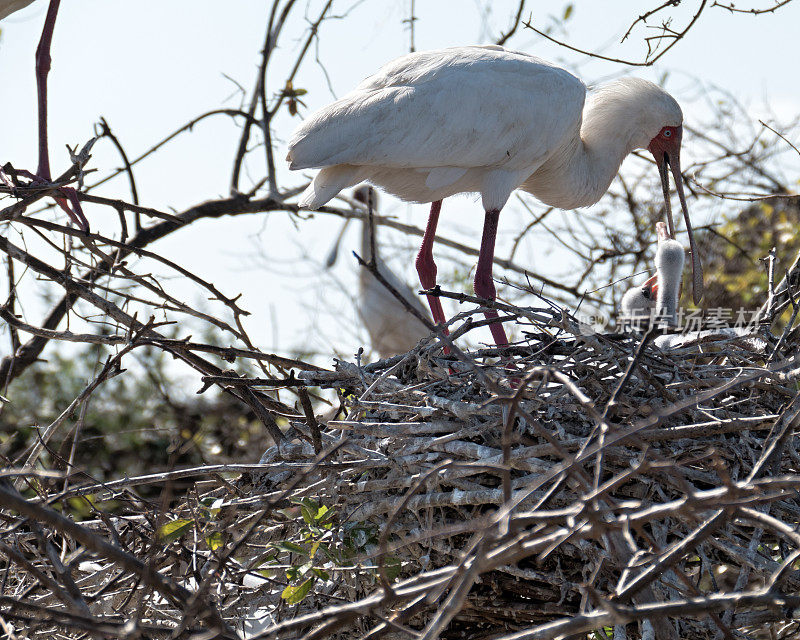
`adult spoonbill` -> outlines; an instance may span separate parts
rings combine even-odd
[[[423,338],[429,335],[429,331],[415,316],[408,312],[383,284],[366,268],[360,267],[358,278],[359,298],[358,313],[369,335],[372,348],[383,358],[407,352]],[[377,227],[373,232],[377,269],[384,279],[413,307],[425,317],[430,317],[427,311],[420,302],[419,297],[381,260],[378,248]],[[373,210],[377,210],[378,195],[371,187],[362,186],[353,191],[352,197],[366,208],[371,194]],[[369,261],[371,256],[370,226],[368,218],[364,217],[362,225],[360,255],[365,261]],[[342,229],[327,262],[329,268],[335,261],[339,243],[350,219],[348,219]]]
[[[495,299],[492,266],[499,213],[514,189],[521,188],[549,205],[569,210],[594,204],[605,193],[623,160],[633,149],[648,148],[655,157],[662,183],[670,231],[674,235],[670,204],[667,166],[672,169],[692,248],[695,302],[702,298],[702,271],[691,228],[681,180],[679,160],[683,116],[677,101],[657,86],[641,79],[623,78],[600,88],[586,99],[586,86],[570,73],[536,57],[491,45],[459,47],[409,54],[390,62],[345,96],[311,115],[292,135],[287,158],[291,169],[321,168],[298,203],[314,210],[345,188],[365,180],[406,201],[433,204],[416,264],[422,286],[430,290],[437,282],[432,250],[442,199],[462,192],[480,193],[485,217],[474,286],[476,296]],[[509,344],[500,322],[489,325],[497,345]],[[438,298],[428,296],[435,322],[445,321]],[[487,311],[486,318],[497,318],[497,312]]]
[[[35,60],[38,104],[38,133],[39,143],[38,166],[34,181],[52,182],[52,178],[49,160],[47,129],[47,76],[51,67],[50,49],[60,0],[50,0],[40,40],[36,52]],[[88,231],[89,227],[74,189],[62,187],[59,195],[53,196],[56,202],[84,231]],[[32,3],[34,0],[0,0],[0,20]]]
[[[655,257],[656,274],[642,285],[631,289],[624,294],[621,305],[624,316],[630,318],[650,318],[655,311],[655,320],[664,320],[671,326],[677,325],[677,312],[685,254],[683,246],[678,242],[670,237],[667,226],[664,222],[657,222],[656,226],[658,241],[658,245]]]

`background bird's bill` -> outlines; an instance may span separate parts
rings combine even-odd
[[[335,263],[338,257],[339,246],[346,230],[352,218],[347,218],[344,223],[333,244],[326,258],[325,265],[325,269],[330,269]]]

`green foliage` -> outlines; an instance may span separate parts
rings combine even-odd
[[[153,348],[139,348],[124,358],[121,372],[102,383],[92,394],[84,411],[82,406],[61,426],[39,459],[45,467],[63,469],[70,457],[77,432],[73,464],[98,480],[139,475],[180,465],[184,466],[230,461],[243,462],[254,460],[272,444],[262,425],[248,408],[229,396],[212,389],[201,395],[194,394],[197,380],[184,381],[168,354]],[[15,460],[36,441],[39,431],[59,416],[100,372],[112,350],[102,345],[61,345],[47,353],[47,359],[30,367],[2,393],[12,401],[0,407],[0,455],[8,462]],[[70,502],[79,517],[89,507]],[[141,487],[144,495],[159,488]],[[83,418],[76,433],[80,414]]]
[[[171,447],[169,428],[173,426],[168,411],[155,391],[152,381],[145,376],[121,374],[105,382],[91,397],[84,419],[76,463],[91,473],[102,477],[132,451],[152,462]],[[62,413],[100,371],[108,353],[103,347],[89,346],[73,350],[64,349],[50,353],[47,361],[29,368],[20,378],[12,383],[7,393],[11,401],[0,415],[0,432],[3,436],[1,454],[13,458],[33,442],[37,435],[36,425],[46,426]],[[141,366],[156,371],[164,370],[164,356],[156,350],[142,350],[138,354]],[[50,446],[63,456],[68,457],[71,443],[67,433],[76,424],[74,418],[64,426]],[[138,472],[138,465],[132,464],[129,472]],[[44,461],[55,462],[45,455]]]
[[[274,542],[269,545],[276,553],[267,559],[266,563],[289,565],[285,573],[289,584],[284,590],[281,596],[289,604],[297,604],[305,598],[318,580],[329,581],[331,576],[319,565],[331,562],[339,567],[342,563],[342,557],[333,549],[333,535],[335,510],[327,507],[310,498],[292,499],[293,506],[277,512],[297,524],[297,532],[293,539]]]
[[[192,530],[195,521],[191,519],[176,519],[165,524],[160,527],[157,532],[159,541],[163,543],[169,543],[179,539],[185,534]]]
[[[331,575],[325,567],[346,567],[351,565],[354,557],[367,554],[377,544],[378,532],[375,526],[362,523],[338,523],[335,510],[310,498],[292,499],[293,506],[277,511],[294,525],[296,533],[289,539],[269,543],[270,552],[261,560],[259,573],[268,578],[275,578],[282,567],[288,584],[280,596],[289,604],[298,604],[310,593],[317,582],[331,580]],[[388,579],[393,580],[400,576],[401,564],[398,558],[388,557],[385,561],[385,568]]]
[[[302,601],[311,590],[316,580],[312,577],[305,580],[300,585],[288,585],[281,594],[281,596],[289,605],[297,604]]]
[[[212,551],[217,551],[223,546],[224,542],[224,538],[221,532],[217,531],[204,538],[207,545]]]
[[[716,226],[716,233],[703,235],[701,248],[706,276],[706,306],[732,309],[735,313],[740,309],[755,310],[765,302],[768,285],[768,272],[764,260],[772,248],[776,249],[776,285],[800,250],[800,236],[796,233],[800,220],[800,208],[790,199],[777,199],[769,202],[756,203],[725,217],[722,223]]]
[[[169,544],[178,540],[192,531],[196,529],[210,550],[217,551],[223,547],[227,538],[218,519],[221,511],[218,506],[223,500],[208,498],[201,501],[199,508],[194,511],[198,517],[192,518],[176,518],[160,526],[156,532],[158,541],[163,544]]]

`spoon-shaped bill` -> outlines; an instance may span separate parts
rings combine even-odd
[[[673,175],[688,234],[692,261],[693,287],[693,302],[698,305],[703,296],[703,274],[701,262],[695,241],[684,192],[680,167],[680,146],[682,131],[682,127],[675,127],[671,129],[675,132],[670,138],[666,139],[661,136],[654,138],[649,147],[654,156],[660,175],[665,202],[670,237],[675,238],[675,232],[670,199],[668,169],[670,169]]]
[[[330,269],[335,263],[338,257],[339,248],[341,241],[351,219],[352,218],[347,218],[344,223],[334,242],[333,246],[330,249],[325,261],[325,268]]]

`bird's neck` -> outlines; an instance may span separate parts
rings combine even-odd
[[[590,103],[584,111],[580,133],[557,151],[524,183],[522,188],[532,193],[546,204],[564,209],[570,209],[589,206],[595,203],[605,194],[624,159],[638,145],[626,132],[631,130],[630,123],[624,122],[626,110],[607,104],[595,107]]]

